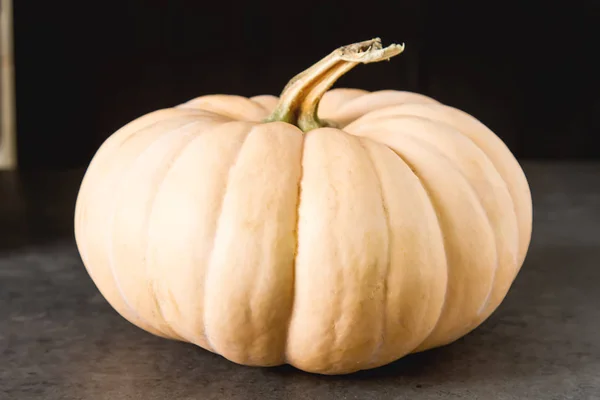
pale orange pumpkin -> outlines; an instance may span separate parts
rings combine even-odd
[[[360,63],[382,61],[402,52],[403,46],[393,45],[384,49],[378,39],[342,47],[290,81],[279,99],[271,95],[249,98],[227,95],[203,96],[177,107],[156,111],[135,120],[107,139],[94,157],[83,180],[77,202],[75,220],[76,241],[86,268],[103,295],[124,318],[155,335],[190,342],[240,364],[270,366],[288,363],[308,372],[339,374],[385,365],[409,353],[451,343],[481,324],[501,303],[523,262],[530,242],[532,218],[531,196],[525,176],[511,152],[495,134],[470,115],[419,94],[389,90],[370,93],[356,89],[330,89],[336,79]]]

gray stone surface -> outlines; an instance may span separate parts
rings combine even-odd
[[[532,187],[535,213],[534,237],[526,263],[505,301],[493,316],[477,330],[449,346],[408,357],[386,367],[342,377],[315,376],[287,367],[264,369],[239,366],[194,346],[153,337],[128,323],[110,308],[90,280],[78,256],[72,235],[73,204],[81,172],[30,174],[0,174],[0,399],[145,399],[415,399],[600,399],[600,202],[600,164],[560,164],[527,162],[524,166]]]

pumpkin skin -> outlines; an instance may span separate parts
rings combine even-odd
[[[371,92],[355,89],[332,89],[320,98],[319,117],[337,125],[304,131],[287,122],[264,122],[281,100],[274,96],[243,97],[228,95],[203,96],[176,107],[160,110],[138,118],[109,137],[94,157],[83,179],[75,210],[75,237],[85,267],[104,297],[125,318],[142,329],[162,337],[189,342],[241,364],[259,366],[290,364],[305,371],[324,374],[343,374],[385,365],[410,353],[445,345],[467,334],[486,320],[504,299],[525,258],[531,235],[532,216],[531,197],[525,175],[511,153],[498,137],[474,117],[420,94],[391,90]]]

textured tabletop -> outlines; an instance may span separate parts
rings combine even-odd
[[[408,357],[386,367],[341,377],[329,377],[306,374],[289,367],[263,369],[240,366],[194,346],[157,338],[136,328],[117,314],[100,295],[85,271],[74,244],[72,222],[75,195],[83,172],[0,173],[0,399],[111,399],[203,399],[469,399],[600,399],[600,164],[523,162],[524,168],[530,182],[534,199],[534,228],[532,244],[526,261],[505,301],[491,318],[475,331],[451,345]]]

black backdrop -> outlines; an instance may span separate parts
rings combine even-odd
[[[406,42],[406,52],[391,62],[359,66],[337,84],[368,89],[401,89],[421,92],[475,115],[496,132],[519,158],[600,158],[600,147],[595,144],[600,134],[600,64],[598,60],[600,1],[574,0],[551,6],[549,2],[415,1],[269,1],[243,2],[183,0],[107,0],[100,2],[15,0],[15,39],[19,149],[20,164],[24,167],[59,168],[85,166],[104,139],[126,122],[152,110],[173,105],[203,94],[220,93],[247,95],[278,94],[288,79],[340,45],[380,36],[384,43]]]

